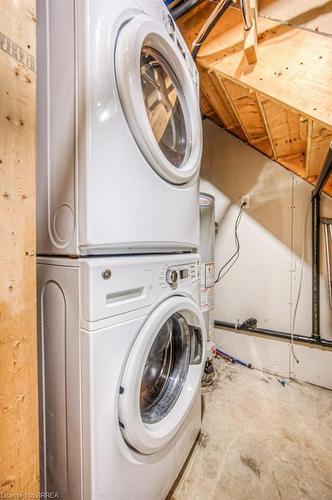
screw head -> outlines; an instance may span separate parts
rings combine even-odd
[[[111,278],[112,273],[110,269],[105,269],[104,271],[103,269],[102,275],[103,279],[107,280]]]

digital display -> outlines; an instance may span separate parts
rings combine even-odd
[[[180,272],[180,279],[183,279],[188,278],[189,274],[188,269],[181,269]]]

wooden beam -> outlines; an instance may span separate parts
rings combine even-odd
[[[212,105],[209,100],[207,95],[202,91],[201,90],[200,97],[200,107],[204,116],[209,117],[215,113]]]
[[[307,132],[308,122],[306,118],[302,117],[288,108],[280,105],[264,97],[261,97],[261,102],[272,140],[276,158],[279,160],[284,157],[290,158],[299,155],[305,155],[306,150]]]
[[[244,51],[247,61],[249,65],[257,63],[257,9],[256,0],[249,0],[250,7],[252,20],[252,26],[248,30],[244,29]]]
[[[208,99],[215,111],[221,124],[235,135],[243,140],[247,139],[233,109],[216,75],[212,72],[207,71],[203,68],[199,67],[200,77],[201,91]]]
[[[225,79],[221,79],[230,102],[246,135],[248,142],[256,148],[268,156],[272,156],[273,152],[271,148],[267,130],[259,106],[256,93],[250,89],[243,86],[235,84],[233,81]]]
[[[278,162],[283,166],[294,173],[302,178],[305,178],[305,154],[303,153],[297,153],[299,154],[295,154],[279,158]]]
[[[313,120],[309,118],[308,123],[307,138],[306,151],[305,170],[305,175],[307,179],[309,176],[310,165],[310,161],[312,146],[312,142],[313,124]]]
[[[272,159],[277,159],[277,155],[271,131],[269,126],[268,121],[266,117],[265,111],[261,101],[261,97],[260,94],[257,94],[257,100],[265,125],[269,139],[270,143],[271,149],[273,153]]]
[[[214,72],[209,72],[209,76],[212,83],[217,92],[218,95],[223,105],[223,119],[226,129],[232,129],[238,126],[239,122],[235,112],[234,111],[232,106],[228,99],[224,89],[222,83],[218,77]]]
[[[257,34],[255,24],[254,22],[253,24],[249,30],[245,30],[244,33],[244,54],[245,52],[246,59],[249,65],[255,64],[257,61]]]
[[[21,495],[37,495],[39,491],[37,372],[36,341],[35,218],[35,130],[36,54],[36,13],[34,0],[1,1],[0,15],[0,217],[1,221],[0,242],[0,446],[0,498],[17,498]]]
[[[242,86],[238,85],[231,81],[223,78],[223,83],[228,96],[237,115],[247,135],[249,142],[266,136],[267,134],[264,122],[259,109],[255,92]]]
[[[306,172],[306,176],[309,180],[313,177],[318,176],[326,156],[330,142],[332,141],[332,132],[323,127],[322,125],[317,122],[312,122],[310,129],[310,136],[308,142],[309,146],[307,149]]]
[[[233,112],[237,119],[239,124],[240,124],[247,142],[249,142],[250,138],[248,134],[244,125],[241,120],[241,117],[230,95],[227,87],[223,78],[221,78],[219,74],[216,74],[221,87],[227,98]]]

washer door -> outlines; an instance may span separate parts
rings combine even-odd
[[[166,300],[150,315],[136,339],[127,361],[120,389],[119,402],[119,420],[122,433],[128,444],[143,454],[151,454],[161,449],[173,438],[186,416],[199,390],[204,363],[206,335],[204,320],[199,309],[192,300],[184,297],[175,296]]]
[[[183,184],[188,182],[199,172],[202,148],[202,135],[199,102],[195,84],[184,56],[171,37],[165,33],[162,25],[142,14],[127,22],[119,32],[115,55],[116,78],[121,102],[130,128],[139,148],[151,166],[166,180],[175,184]]]

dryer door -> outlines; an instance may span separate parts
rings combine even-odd
[[[119,420],[122,433],[128,444],[143,454],[151,454],[166,446],[176,433],[183,422],[199,390],[204,363],[206,335],[204,320],[199,309],[191,299],[174,295],[165,301],[150,315],[136,339],[127,361],[120,388],[119,403]]]
[[[183,184],[188,182],[199,172],[202,148],[202,135],[196,71],[191,71],[185,57],[190,57],[181,48],[180,42],[168,35],[163,25],[143,14],[135,17],[122,27],[118,36],[115,55],[116,78],[121,102],[129,126],[138,146],[148,162],[165,180],[175,184]]]

